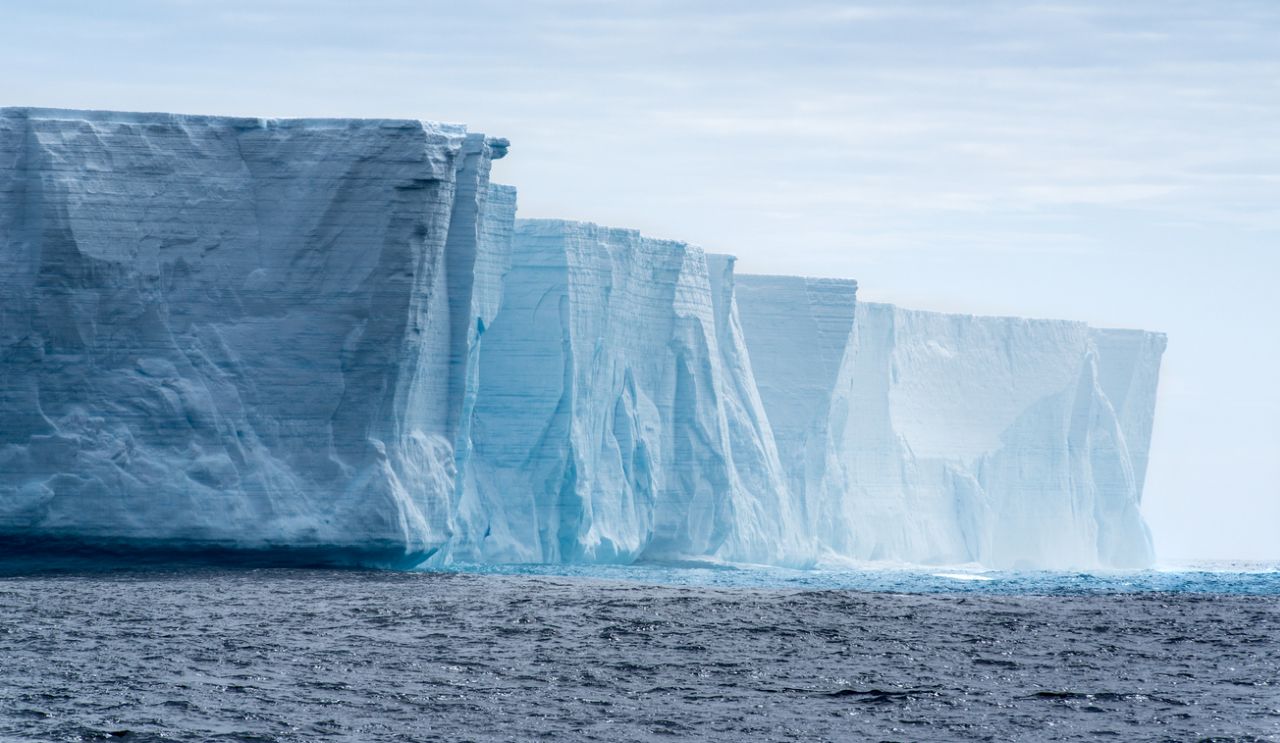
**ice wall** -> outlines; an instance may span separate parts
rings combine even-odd
[[[808,506],[828,509],[816,530],[823,548],[830,554],[858,559],[941,564],[975,562],[994,567],[1136,567],[1152,563],[1151,540],[1139,510],[1164,335],[1139,331],[1093,330],[1081,323],[916,312],[882,304],[857,304],[842,353],[840,341],[850,315],[848,302],[813,301],[810,280],[743,276],[739,282],[744,326],[763,399],[782,452],[804,451],[803,477],[795,455],[785,455],[794,486],[804,491]],[[813,327],[837,328],[825,345]]]
[[[1140,566],[1151,563],[1151,542],[1139,513],[1164,336],[1140,331],[1090,329],[1080,323],[945,315],[857,303],[855,281],[735,275],[734,260],[686,244],[573,221],[515,221],[515,189],[489,182],[490,165],[508,144],[452,125],[386,120],[280,120],[0,108],[0,540],[0,552],[90,548],[223,549],[325,562],[618,561],[699,557],[787,565],[827,558],[1046,567]]]
[[[787,477],[787,484],[802,511],[805,528],[825,548],[843,552],[857,516],[848,512],[850,503],[837,492],[828,490],[839,486],[827,478],[828,468],[838,465],[847,407],[855,329],[856,281],[784,276],[741,275],[737,283],[742,325],[754,369],[753,373]]]
[[[489,505],[481,498],[474,477],[475,469],[468,465],[472,454],[473,425],[480,387],[480,368],[481,350],[488,329],[496,317],[502,302],[506,275],[510,269],[517,199],[516,188],[492,183],[488,188],[476,239],[476,250],[469,305],[461,311],[466,339],[465,380],[460,423],[456,433],[455,458],[457,475],[452,512],[454,530],[461,538],[454,540],[453,549],[439,555],[441,561],[462,556],[477,558],[469,546],[474,540],[468,538],[468,524],[488,522],[485,510]]]
[[[1161,360],[1168,341],[1164,334],[1132,329],[1091,329],[1091,341],[1095,350],[1096,386],[1110,407],[1102,413],[1109,420],[1114,416],[1115,461],[1120,470],[1107,480],[1113,487],[1100,493],[1098,514],[1100,559],[1104,564],[1126,566],[1148,566],[1154,558],[1150,533],[1135,505],[1142,501],[1150,448]]]
[[[750,380],[733,376],[748,363],[733,316],[731,263],[716,264],[720,301],[715,299],[705,253],[684,243],[644,238],[636,232],[574,222],[518,221],[502,307],[487,330],[480,350],[479,393],[474,413],[468,480],[474,486],[475,507],[468,510],[451,551],[460,558],[505,561],[616,561],[698,555],[777,562],[793,561],[798,551],[790,547],[802,533],[793,524],[761,408]]]
[[[737,295],[736,257],[709,253],[707,260],[720,369],[721,402],[727,422],[735,475],[742,493],[736,497],[740,515],[732,541],[720,550],[721,556],[760,563],[798,565],[812,563],[814,555],[813,529],[808,528],[802,504],[788,487],[786,474],[777,449],[775,437],[761,398],[743,332]]]
[[[488,160],[504,146],[448,125],[392,120],[280,120],[25,109],[0,110],[0,250],[5,268],[0,309],[0,539],[5,546],[52,539],[171,547],[342,551],[362,559],[411,562],[433,551],[448,535],[458,414],[457,371],[470,342],[451,322],[451,307],[465,293],[449,284],[468,274],[475,257],[464,249],[487,187]]]

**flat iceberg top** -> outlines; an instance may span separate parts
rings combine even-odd
[[[531,238],[545,237],[550,238],[571,237],[580,238],[593,238],[599,240],[602,246],[609,245],[625,246],[642,244],[650,248],[668,247],[673,250],[685,250],[692,249],[699,253],[703,252],[701,248],[683,241],[648,236],[635,229],[604,226],[592,222],[556,219],[516,219],[516,229]]]
[[[0,107],[0,118],[20,118],[55,121],[81,121],[93,123],[162,124],[196,124],[208,126],[226,126],[240,128],[331,128],[354,129],[369,128],[420,129],[427,133],[463,140],[467,133],[466,125],[413,119],[377,118],[283,118],[245,117],[157,112],[127,112],[103,110],[30,107]]]
[[[994,315],[967,313],[946,312],[905,308],[889,302],[859,302],[862,307],[892,314],[899,317],[912,317],[922,320],[947,320],[957,322],[981,322],[985,324],[1000,324],[1036,326],[1067,325],[1088,329],[1091,333],[1108,335],[1119,341],[1147,337],[1157,339],[1167,339],[1165,332],[1130,328],[1101,328],[1092,326],[1084,321],[1049,318],[1034,318],[1012,315]],[[788,277],[768,277],[784,279]]]
[[[858,283],[855,279],[845,278],[816,277],[774,274],[738,274],[737,279],[742,285],[749,284],[758,287],[769,287],[779,289],[793,288],[798,289],[802,287],[815,288],[821,287],[834,292],[846,292],[851,295],[857,291]]]

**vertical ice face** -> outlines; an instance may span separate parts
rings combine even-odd
[[[1138,510],[1163,336],[1139,331],[1092,330],[1081,323],[954,315],[904,310],[890,305],[858,304],[845,346],[833,341],[825,351],[814,328],[836,317],[848,319],[847,305],[810,301],[806,279],[740,277],[744,327],[762,397],[795,487],[804,489],[806,505],[825,514],[815,529],[825,551],[858,559],[934,563],[976,562],[995,567],[1130,567],[1151,564],[1151,542]],[[795,451],[804,440],[827,446],[825,467],[814,467],[822,455],[807,451],[803,477],[798,476]],[[810,347],[811,365],[789,364],[777,356],[786,343]],[[800,351],[794,348],[781,354],[787,360]]]
[[[52,537],[173,545],[341,548],[411,561],[434,550],[447,536],[458,401],[450,366],[467,345],[450,323],[450,279],[469,271],[467,254],[446,255],[446,238],[477,210],[455,207],[455,190],[474,195],[487,187],[489,147],[459,128],[409,120],[267,120],[188,116],[7,109],[0,113],[0,250],[6,270],[0,302],[0,407],[0,533],[34,539]]]
[[[1091,337],[1098,354],[1098,381],[1114,410],[1127,443],[1139,498],[1143,489],[1151,440],[1160,363],[1167,341],[1163,334],[1131,329],[1092,329]]]
[[[487,188],[481,219],[477,222],[476,248],[469,303],[461,312],[465,320],[466,355],[464,360],[465,386],[455,447],[457,475],[453,513],[457,538],[449,555],[440,555],[452,559],[478,559],[472,547],[477,540],[470,538],[475,524],[487,524],[489,516],[484,510],[491,505],[479,498],[473,468],[468,464],[473,452],[472,429],[480,387],[481,347],[502,303],[505,278],[510,268],[517,198],[516,188],[491,183]]]
[[[51,541],[195,549],[303,550],[322,559],[404,564],[420,560],[603,561],[697,557],[798,566],[823,556],[1014,567],[1142,566],[1151,562],[1151,543],[1139,512],[1164,336],[1140,331],[1090,329],[1080,323],[946,315],[857,303],[854,281],[734,275],[734,259],[630,231],[572,222],[515,220],[515,189],[489,183],[490,164],[508,145],[454,126],[387,120],[273,120],[2,108],[0,119],[0,491],[0,550]]]
[[[1139,330],[1117,329],[1092,329],[1091,338],[1096,354],[1096,382],[1115,419],[1116,456],[1121,469],[1109,481],[1116,486],[1100,490],[1099,511],[1099,555],[1104,564],[1126,566],[1146,566],[1153,560],[1150,538],[1141,541],[1132,535],[1148,532],[1135,506],[1142,498],[1150,448],[1160,364],[1167,342],[1166,335]],[[1126,476],[1132,478],[1132,487],[1128,486]]]
[[[785,493],[770,489],[781,481],[771,469],[769,442],[761,440],[765,424],[748,382],[726,384],[720,336],[731,331],[732,300],[720,304],[724,321],[719,324],[704,252],[682,243],[644,238],[635,232],[566,221],[517,221],[511,269],[505,280],[503,304],[481,344],[479,394],[474,413],[468,482],[474,483],[476,505],[454,549],[458,555],[505,561],[629,561],[643,557],[715,555],[740,559],[781,559],[781,534],[797,535],[773,503],[785,501]],[[741,344],[728,352],[736,364],[746,366]]]
[[[828,493],[827,471],[838,454],[848,402],[848,377],[852,360],[857,285],[855,281],[784,276],[741,275],[737,283],[742,326],[753,367],[755,379],[787,477],[788,486],[801,509],[805,530],[828,549],[842,550],[853,525],[846,510],[847,502],[836,493]]]
[[[738,523],[731,542],[722,549],[722,554],[730,558],[764,563],[796,565],[811,562],[814,556],[814,531],[806,520],[803,505],[789,485],[786,472],[779,455],[774,433],[763,404],[745,339],[737,297],[738,283],[734,268],[737,259],[731,256],[710,254],[707,258],[716,330],[716,343],[721,362],[721,400],[728,426],[734,471],[743,494],[738,499]]]
[[[445,252],[448,271],[449,316],[455,352],[450,360],[450,399],[464,399],[469,388],[474,393],[474,375],[478,345],[486,324],[491,321],[501,300],[502,278],[509,260],[510,234],[514,220],[515,198],[514,189],[490,184],[489,173],[496,143],[499,157],[505,154],[505,140],[492,140],[481,134],[470,134],[465,139],[458,162],[453,206]],[[450,407],[450,428],[457,430],[470,405]],[[489,201],[492,196],[494,203],[490,209]]]

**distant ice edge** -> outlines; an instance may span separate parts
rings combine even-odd
[[[1093,329],[1076,322],[948,315],[858,302],[855,281],[735,274],[733,258],[627,230],[559,220],[516,220],[516,189],[489,182],[491,161],[505,155],[508,143],[455,126],[404,120],[286,120],[0,108],[0,247],[9,270],[0,282],[0,554],[240,555],[242,561],[400,566],[465,562],[612,562],[706,560],[789,566],[869,561],[1004,568],[1127,568],[1153,565],[1152,540],[1140,512],[1164,335],[1142,331]]]

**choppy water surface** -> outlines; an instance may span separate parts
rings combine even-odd
[[[1080,572],[1048,571],[1001,571],[962,567],[941,568],[864,566],[853,568],[820,568],[803,570],[710,563],[615,565],[496,564],[454,567],[455,571],[500,575],[527,575],[573,577],[671,585],[731,588],[781,588],[807,590],[848,590],[904,593],[1063,594],[1154,592],[1220,594],[1280,595],[1280,564],[1267,562],[1226,561],[1210,562],[1200,561],[1177,564],[1155,570]]]
[[[1208,591],[1205,577],[1181,578],[1183,589],[1082,585],[1083,577],[1012,586],[1012,577],[966,572],[873,578],[809,575],[819,585],[789,585],[785,573],[637,567],[587,576],[282,570],[195,570],[28,575],[0,578],[0,740],[600,740],[1130,740],[1280,740],[1280,585],[1276,572],[1207,571],[1232,577]],[[895,593],[847,589],[896,579],[919,592]]]

